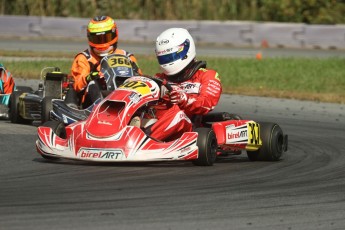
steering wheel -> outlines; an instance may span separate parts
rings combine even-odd
[[[153,76],[144,76],[149,78],[156,82],[159,86],[163,86],[162,85],[166,87],[169,92],[173,91],[173,87],[172,87],[170,82],[169,82],[165,79],[158,78]]]

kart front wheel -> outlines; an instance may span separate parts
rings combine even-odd
[[[198,159],[194,160],[192,164],[199,166],[212,166],[216,159],[217,153],[217,140],[214,132],[211,128],[207,128],[201,127],[199,128],[194,129],[196,130],[194,131],[198,133],[197,145],[199,149],[198,154]]]
[[[49,96],[42,98],[41,107],[41,120],[42,124],[50,120],[50,112],[52,109],[52,99],[55,97]]]
[[[260,123],[260,134],[262,141],[262,146],[256,151],[247,151],[248,158],[252,161],[276,161],[280,160],[281,156],[282,156],[283,152],[287,150],[287,136],[283,134],[283,132],[279,125],[273,123],[265,122]]]
[[[13,91],[13,92],[10,97],[9,106],[9,116],[11,123],[15,123],[22,124],[26,123],[26,120],[21,117],[19,113],[20,113],[19,108],[19,99],[20,95],[24,92],[20,91]]]

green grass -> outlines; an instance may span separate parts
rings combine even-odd
[[[10,70],[14,78],[33,79],[40,79],[40,74],[42,69],[46,67],[59,67],[61,71],[65,73],[69,73],[71,67],[72,59],[70,60],[50,60],[28,61],[4,61],[2,62],[7,69]]]
[[[307,92],[314,93],[344,93],[345,87],[345,60],[337,58],[323,59],[289,58],[278,58],[274,59],[269,59],[258,60],[254,59],[213,59],[208,62],[210,67],[211,66],[221,72],[223,84],[230,87],[239,87],[248,86],[249,88],[285,91]]]
[[[201,57],[198,59],[207,61],[208,68],[212,68],[218,71],[221,77],[224,93],[229,93],[245,95],[269,96],[278,97],[341,103],[345,103],[345,60],[341,58],[314,59],[310,58],[267,58],[259,60],[252,58],[219,58]],[[32,57],[42,56],[46,58],[35,61],[14,61],[8,60],[2,62],[13,74],[14,78],[19,77],[29,79],[39,79],[40,75],[41,69],[48,66],[57,66],[64,72],[69,73],[74,54],[46,53],[27,53],[23,52],[21,56]],[[137,55],[138,62],[145,74],[152,75],[160,71],[155,56]],[[12,54],[4,53],[0,51],[0,56],[15,56]],[[47,58],[62,57],[64,59],[47,60]]]

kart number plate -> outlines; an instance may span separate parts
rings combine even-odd
[[[128,59],[127,59],[123,57],[118,57],[117,56],[109,58],[108,63],[109,67],[113,68],[116,67],[122,66],[125,67],[131,67],[131,65]]]
[[[248,151],[250,149],[255,150],[259,148],[262,144],[262,142],[260,136],[260,127],[258,123],[253,122],[249,122],[247,123],[248,127],[248,143],[247,147]]]
[[[142,81],[128,81],[121,85],[120,88],[124,88],[129,89],[135,91],[143,96],[148,94],[152,94],[151,93],[150,87],[144,82]]]

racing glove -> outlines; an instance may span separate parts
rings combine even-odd
[[[93,80],[96,80],[100,78],[100,76],[99,72],[91,72],[88,76],[87,74],[86,81],[89,82]]]
[[[183,105],[187,102],[188,99],[188,95],[182,91],[178,90],[172,90],[169,95],[170,99],[170,101],[172,104]]]

